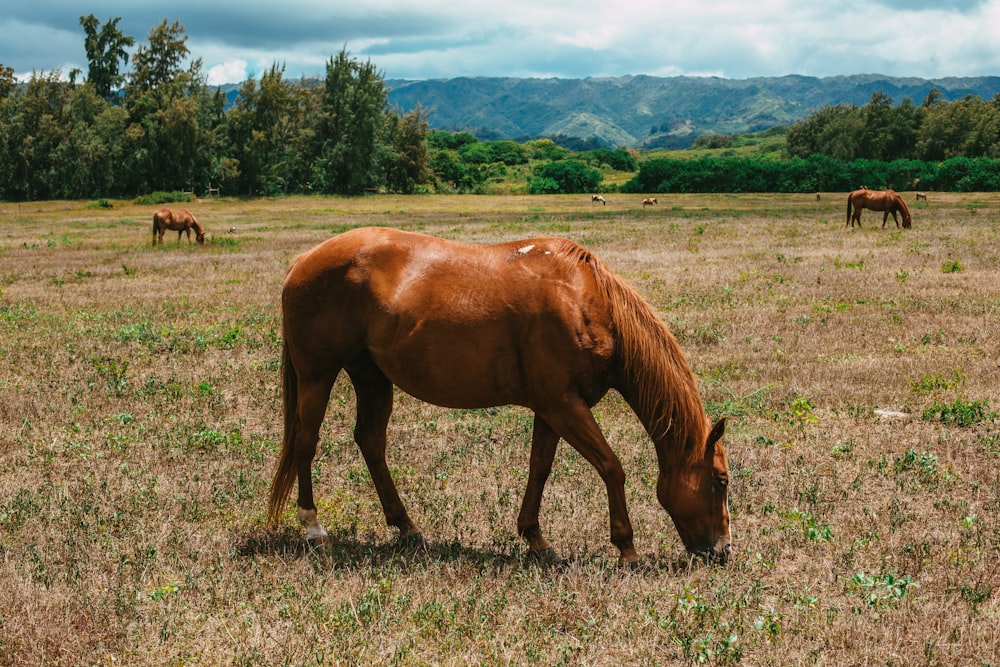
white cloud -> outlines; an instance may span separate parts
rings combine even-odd
[[[209,85],[217,85],[243,81],[247,75],[247,61],[240,59],[237,59],[210,67],[207,72],[207,81]]]
[[[274,65],[285,66],[286,78],[323,75],[326,61],[346,46],[353,56],[371,61],[391,79],[469,76],[555,76],[567,78],[632,74],[671,75],[715,75],[736,78],[798,74],[817,76],[864,73],[926,77],[1000,75],[1000,0],[878,0],[865,6],[857,0],[760,0],[756,2],[678,0],[668,3],[645,0],[552,0],[543,4],[530,0],[468,0],[457,4],[449,0],[375,0],[351,4],[304,0],[284,0],[278,5],[260,0],[215,0],[211,3],[176,0],[168,11],[121,0],[93,0],[85,11],[69,0],[34,0],[4,3],[0,10],[0,62],[23,74],[85,64],[79,16],[87,11],[104,21],[121,15],[119,28],[142,44],[160,20],[178,21],[185,27],[192,56],[201,58],[212,82],[259,73]],[[861,8],[875,20],[858,21]]]

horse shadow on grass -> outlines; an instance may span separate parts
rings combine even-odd
[[[666,554],[647,557],[630,566],[622,567],[605,555],[590,552],[576,553],[564,558],[551,553],[540,556],[515,547],[483,548],[468,546],[455,541],[398,540],[387,542],[360,539],[346,535],[331,535],[329,541],[320,548],[305,540],[301,532],[290,527],[262,528],[243,535],[236,543],[236,559],[265,557],[289,560],[310,559],[316,568],[336,570],[357,570],[387,567],[405,569],[422,568],[435,563],[459,563],[483,571],[499,572],[534,568],[556,573],[573,569],[601,569],[643,576],[656,576],[685,573],[700,567],[712,567],[695,558]]]

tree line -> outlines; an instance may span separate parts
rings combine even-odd
[[[405,114],[390,106],[384,78],[370,62],[358,62],[345,49],[328,60],[324,79],[288,81],[278,64],[242,84],[231,107],[219,89],[208,86],[200,57],[190,61],[184,26],[163,20],[140,45],[118,28],[118,17],[101,24],[92,14],[80,17],[89,72],[35,74],[23,85],[15,80],[13,70],[0,64],[0,200],[131,197],[162,191],[205,192],[211,184],[230,195],[247,196],[320,193],[353,195],[376,190],[410,193],[424,189],[447,192],[484,192],[515,168],[526,173],[524,187],[530,193],[601,192],[604,168],[638,173],[620,188],[628,192],[799,192],[849,190],[862,183],[874,188],[1000,191],[1000,94],[988,103],[975,96],[947,103],[934,88],[919,107],[907,98],[899,105],[881,91],[867,104],[826,106],[788,128],[784,159],[717,157],[688,160],[656,157],[640,161],[633,150],[598,148],[576,153],[548,139],[481,141],[470,133],[430,131],[427,112],[419,107]],[[727,147],[732,137],[716,136],[701,140],[701,147]]]
[[[894,107],[892,97],[880,91],[873,93],[871,100],[863,106],[841,104],[823,107],[791,126],[787,135],[787,150],[790,155],[803,158],[819,153],[848,162],[859,158],[889,162],[904,159],[938,162],[957,157],[1000,159],[1000,94],[988,102],[977,96],[970,95],[961,100],[946,103],[938,89],[932,88],[919,107],[907,98]]]
[[[81,83],[81,72],[34,74],[25,85],[17,85],[11,68],[0,65],[0,198],[11,200],[132,196],[158,191],[190,190],[204,192],[211,183],[234,195],[274,195],[292,193],[357,194],[374,188],[410,192],[430,178],[427,113],[419,108],[405,114],[389,107],[384,78],[370,62],[360,63],[344,50],[329,59],[324,80],[285,81],[284,68],[277,65],[243,84],[231,109],[221,91],[208,86],[200,57],[183,66],[189,55],[186,31],[179,23],[160,22],[130,56],[135,40],[117,29],[118,17],[102,24],[92,15],[81,17],[89,70]]]
[[[876,91],[868,104],[824,106],[789,128],[786,137],[786,158],[776,160],[732,157],[712,158],[684,161],[656,158],[643,163],[638,174],[622,188],[629,192],[799,192],[852,190],[862,184],[872,188],[901,190],[1000,191],[1000,94],[988,103],[973,95],[950,103],[941,99],[941,92],[933,88],[919,107],[907,98],[894,107],[892,97]],[[724,148],[733,144],[734,137],[716,135],[701,139],[697,144],[703,148]]]
[[[668,158],[654,158],[642,163],[636,176],[621,186],[622,191],[632,193],[766,192],[805,193],[825,191],[850,191],[862,185],[875,189],[956,191],[963,192],[1000,190],[1000,159],[955,157],[939,163],[906,159],[886,161],[859,158],[847,161],[814,152],[807,158],[769,159],[733,157],[708,157],[695,160],[679,160]]]

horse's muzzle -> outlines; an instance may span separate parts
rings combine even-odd
[[[720,548],[713,548],[693,553],[702,559],[707,563],[716,563],[720,565],[726,565],[732,553],[732,547],[731,543],[727,543]]]

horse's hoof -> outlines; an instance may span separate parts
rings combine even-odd
[[[547,547],[543,549],[529,550],[527,553],[526,559],[530,562],[546,565],[553,565],[559,563],[559,559],[556,554],[555,550],[551,547]]]
[[[398,539],[398,544],[404,548],[415,549],[426,548],[427,544],[420,530],[406,535],[400,535]]]
[[[639,558],[632,560],[619,560],[619,567],[630,572],[643,573],[653,572],[656,569],[653,563]]]
[[[320,536],[308,538],[306,541],[310,551],[316,553],[324,555],[328,555],[332,553],[332,545],[328,536],[324,534]]]

